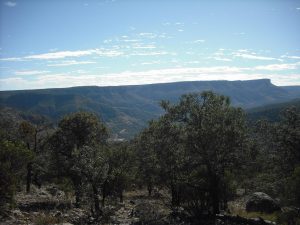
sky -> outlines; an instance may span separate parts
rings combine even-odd
[[[114,86],[201,80],[244,80],[268,78],[276,85],[300,85],[300,0],[155,0],[0,0],[0,90],[55,88],[77,86]]]

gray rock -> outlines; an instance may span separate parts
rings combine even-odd
[[[262,192],[256,192],[252,194],[246,203],[246,210],[249,212],[257,212],[272,213],[281,209],[278,203],[268,195]]]
[[[133,217],[139,218],[139,222],[134,224],[141,224],[158,225],[162,225],[166,224],[165,219],[164,221],[165,218],[168,214],[160,205],[148,202],[142,202],[144,203],[137,204],[132,213]]]

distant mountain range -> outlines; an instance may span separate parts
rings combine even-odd
[[[8,107],[22,112],[43,115],[56,122],[66,114],[78,111],[90,111],[95,113],[102,118],[105,123],[109,126],[113,134],[118,138],[130,138],[147,124],[150,119],[156,118],[163,113],[159,105],[160,100],[168,100],[172,102],[176,102],[182,94],[211,90],[217,93],[229,96],[233,105],[241,107],[245,109],[288,101],[300,97],[300,86],[295,86],[281,87],[273,85],[269,79],[259,79],[261,80],[238,81],[198,81],[158,84],[127,86],[103,87],[92,86],[52,89],[9,91],[4,91],[0,92],[0,107]]]

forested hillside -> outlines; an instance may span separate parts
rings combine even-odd
[[[13,114],[9,110],[1,112],[0,131],[0,220],[7,224],[29,224],[44,225],[67,223],[82,225],[118,224],[137,225],[145,224],[172,225],[193,225],[200,224],[217,225],[221,224],[240,225],[274,225],[275,221],[279,225],[298,225],[300,221],[300,197],[299,193],[300,179],[300,111],[296,107],[284,108],[277,122],[259,121],[253,124],[248,123],[246,113],[242,108],[232,106],[228,97],[209,91],[182,95],[176,102],[162,101],[161,106],[164,114],[153,120],[130,141],[116,142],[109,139],[109,134],[106,124],[96,115],[90,112],[77,112],[66,115],[55,125],[37,118],[39,122],[34,124],[27,120],[35,118],[20,114]]]
[[[94,113],[102,118],[115,136],[115,138],[132,138],[139,131],[144,128],[149,120],[159,117],[163,112],[158,103],[163,99],[176,102],[182,94],[211,90],[217,93],[223,94],[230,97],[233,105],[245,108],[250,108],[278,102],[282,102],[299,97],[298,93],[299,87],[294,87],[291,89],[287,87],[279,87],[274,85],[266,78],[261,80],[239,81],[200,81],[145,85],[131,86],[105,87],[79,87],[55,89],[12,91],[4,91],[0,92],[0,107],[9,107],[24,113],[41,115],[46,117],[51,121],[56,122],[68,113],[79,111],[88,111]]]
[[[294,99],[294,100],[281,103],[267,105],[250,109],[247,110],[247,116],[250,121],[254,122],[260,119],[265,119],[273,122],[281,120],[280,119],[280,114],[285,108],[294,107],[298,110],[300,109],[300,99]]]

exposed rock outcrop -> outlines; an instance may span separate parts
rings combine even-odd
[[[262,192],[256,192],[252,194],[246,203],[246,210],[249,212],[254,212],[252,211],[268,213],[272,213],[281,209],[278,203],[278,202],[273,199],[268,195]]]

